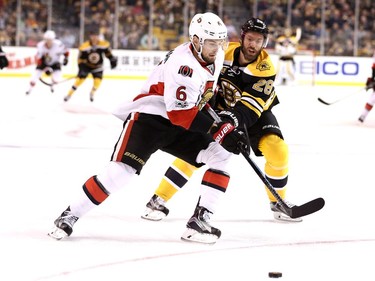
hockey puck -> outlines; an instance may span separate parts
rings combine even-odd
[[[282,277],[282,273],[280,272],[269,272],[268,275],[270,278],[278,278]]]

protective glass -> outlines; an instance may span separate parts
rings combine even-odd
[[[228,46],[228,41],[225,39],[208,39],[204,40],[203,46],[206,50],[211,51],[216,50],[220,48],[223,50],[226,50]]]

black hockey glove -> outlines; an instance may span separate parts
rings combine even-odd
[[[2,69],[8,66],[8,61],[5,55],[6,54],[0,53],[0,69]]]
[[[63,64],[65,67],[68,63],[68,57],[64,57]]]
[[[111,69],[113,69],[117,67],[118,60],[117,57],[113,56],[110,58],[110,61]]]
[[[247,151],[247,141],[245,135],[242,131],[237,130],[231,123],[227,122],[220,122],[213,126],[210,132],[215,140],[221,144],[226,150],[235,154],[239,154],[243,150]]]
[[[233,111],[229,110],[224,110],[217,112],[217,113],[219,117],[220,117],[223,122],[230,122],[236,128],[238,127],[239,123],[238,119]]]
[[[8,66],[9,64],[8,60],[5,53],[3,51],[0,45],[0,69],[2,69]]]
[[[373,77],[368,77],[366,83],[366,90],[368,90],[372,88],[373,88],[375,92],[375,77],[371,78]]]

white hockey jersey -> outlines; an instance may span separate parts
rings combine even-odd
[[[132,102],[125,103],[119,106],[112,114],[124,121],[131,112],[139,112],[158,115],[170,120],[167,114],[174,111],[189,110],[195,107],[201,109],[204,105],[212,96],[221,70],[223,65],[224,55],[224,51],[219,48],[214,65],[202,66],[198,60],[194,57],[190,43],[184,43],[168,53],[166,56],[153,71],[144,85],[141,90],[141,94],[136,97]]]
[[[280,36],[276,41],[275,49],[278,54],[283,57],[283,56],[286,57],[290,56],[291,57],[296,54],[297,50],[298,40],[295,36],[288,37],[284,36]]]
[[[65,46],[60,40],[56,39],[54,39],[50,48],[48,48],[45,41],[44,40],[37,43],[37,60],[42,60],[46,65],[50,66],[56,63],[61,62],[61,59],[62,55],[67,54],[68,50]]]

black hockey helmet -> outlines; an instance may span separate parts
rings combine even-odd
[[[250,31],[256,32],[262,34],[264,37],[264,41],[263,48],[265,48],[268,42],[268,38],[269,30],[267,26],[264,21],[258,18],[250,18],[242,25],[241,30],[241,38],[243,39],[246,33]]]
[[[96,26],[88,26],[86,29],[87,34],[90,35],[100,35],[100,32],[98,27]]]

